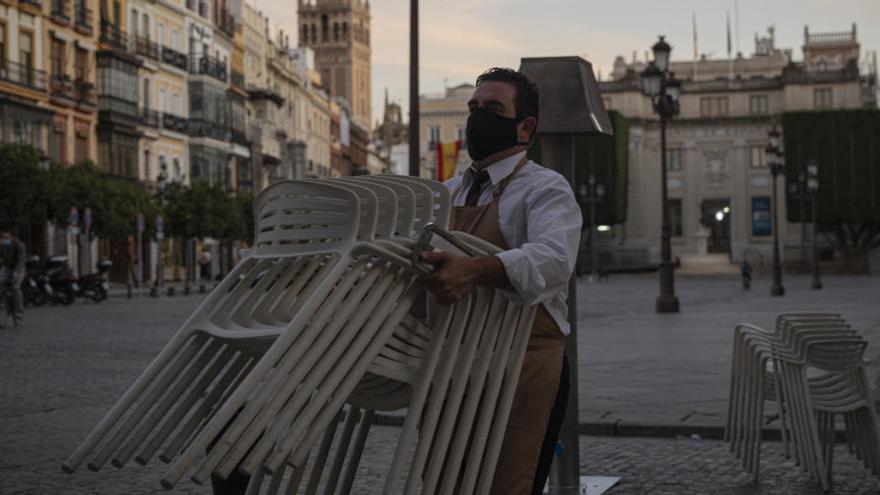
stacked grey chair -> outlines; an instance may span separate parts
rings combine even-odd
[[[62,467],[71,473],[83,463],[97,471],[109,460],[119,468],[133,458],[142,465],[156,458],[171,465],[160,483],[169,489],[186,476],[205,484],[211,476],[228,477],[234,469],[253,476],[248,493],[314,493],[322,485],[325,493],[349,493],[376,411],[406,408],[407,414],[385,482],[386,493],[485,493],[490,486],[535,310],[513,304],[498,291],[480,288],[455,305],[440,307],[431,322],[410,316],[410,307],[423,294],[417,278],[431,269],[420,263],[419,252],[436,244],[431,236],[437,232],[468,255],[491,254],[498,248],[466,234],[444,232],[449,216],[449,195],[443,186],[432,181],[391,176],[279,182],[262,191],[255,204],[255,245],[207,298]],[[341,436],[333,441],[341,423]]]
[[[842,415],[849,449],[876,475],[880,473],[880,447],[876,425],[874,404],[862,357],[868,343],[837,314],[804,313],[780,315],[772,332],[752,325],[741,324],[735,328],[728,415],[724,438],[748,471],[758,481],[764,405],[767,400],[775,402],[780,412],[783,449],[827,491],[831,486],[831,472],[836,415]]]

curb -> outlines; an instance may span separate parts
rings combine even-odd
[[[578,434],[588,436],[641,437],[646,438],[689,438],[693,435],[698,435],[699,439],[712,440],[724,440],[724,427],[707,425],[664,425],[612,423],[588,422],[586,423],[579,423]],[[376,414],[375,419],[375,425],[399,427],[403,425],[404,417],[384,414]],[[781,441],[781,431],[775,428],[762,430],[762,441]],[[846,443],[846,432],[838,429],[835,433],[835,443]]]

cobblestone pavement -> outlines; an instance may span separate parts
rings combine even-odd
[[[109,408],[202,299],[194,296],[157,299],[111,299],[100,304],[78,302],[70,307],[28,308],[23,327],[0,329],[0,475],[0,493],[69,494],[159,493],[158,481],[164,465],[109,467],[95,474],[84,469],[70,476],[62,473],[59,465]],[[698,411],[701,399],[712,405],[708,412],[722,410],[726,394],[730,338],[734,322],[742,320],[768,324],[777,310],[841,310],[873,341],[871,357],[877,356],[880,313],[875,300],[880,288],[878,278],[827,277],[821,294],[797,288],[807,281],[787,280],[787,297],[770,299],[764,292],[759,278],[752,294],[739,294],[734,280],[679,280],[683,314],[656,316],[651,309],[657,280],[645,277],[612,277],[611,283],[580,289],[581,409],[586,420],[610,410],[609,418],[661,422],[683,411]],[[624,480],[612,493],[818,493],[805,475],[781,459],[778,443],[768,443],[762,484],[755,488],[722,444],[712,441],[602,437],[582,437],[584,474],[624,476]],[[376,426],[372,434],[358,480],[359,493],[377,493],[398,429]],[[880,486],[842,452],[835,466],[837,493],[880,493]],[[186,481],[174,493],[208,493],[207,489]]]

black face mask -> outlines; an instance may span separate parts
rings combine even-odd
[[[484,108],[476,108],[468,117],[466,128],[467,147],[470,157],[475,161],[480,161],[494,154],[520,144],[529,144],[527,143],[519,143],[517,133],[518,120],[500,115]]]

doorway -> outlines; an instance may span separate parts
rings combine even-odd
[[[707,247],[708,253],[722,254],[730,254],[730,228],[731,224],[730,220],[732,211],[730,207],[730,201],[727,199],[719,199],[715,200],[704,200],[701,205],[701,218],[704,224],[709,230],[709,235]]]

